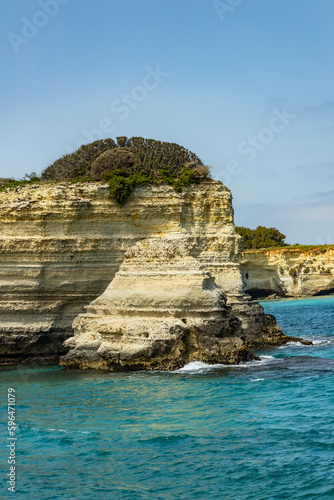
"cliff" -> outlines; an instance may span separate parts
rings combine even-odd
[[[240,238],[234,230],[231,192],[221,183],[212,181],[183,189],[182,193],[177,193],[169,186],[142,186],[135,190],[124,207],[120,208],[109,198],[108,186],[98,183],[72,184],[38,184],[0,193],[0,258],[1,314],[0,331],[2,363],[26,361],[32,359],[54,359],[72,349],[61,362],[70,366],[96,366],[115,367],[115,360],[111,354],[112,348],[120,353],[120,343],[125,343],[124,354],[141,342],[139,362],[132,356],[129,364],[117,361],[119,370],[125,366],[145,367],[157,344],[151,341],[156,334],[162,345],[170,331],[182,341],[175,342],[161,364],[166,367],[179,365],[185,359],[223,360],[233,362],[247,358],[249,346],[285,341],[272,316],[264,315],[262,306],[248,301],[244,293],[239,263],[240,255]],[[139,334],[134,322],[142,318],[140,340],[129,337]],[[90,314],[99,326],[95,329],[88,327]],[[218,332],[213,343],[208,341],[209,330]],[[180,249],[179,257],[172,259],[176,244]],[[87,361],[87,352],[94,352],[92,364]],[[216,330],[206,328],[210,321],[216,322]],[[127,325],[119,327],[120,318],[126,318]],[[182,351],[177,362],[170,360]],[[82,361],[78,360],[78,350],[83,355]],[[75,330],[74,340],[72,327],[73,319]],[[62,342],[72,337],[64,346]]]
[[[272,295],[293,297],[300,296],[309,296],[326,293],[330,294],[334,292],[334,247],[309,249],[308,250],[294,249],[279,249],[248,251],[242,252],[241,263],[241,268],[245,285],[246,291],[255,298],[264,297]]]

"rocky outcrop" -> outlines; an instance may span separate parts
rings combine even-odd
[[[72,322],[79,315],[84,314],[75,323],[77,335],[80,329],[90,335],[86,314],[93,314],[96,320],[101,302],[94,302],[108,287],[108,295],[118,284],[127,283],[121,265],[128,250],[124,266],[128,265],[132,250],[143,258],[143,249],[136,243],[148,241],[151,248],[172,236],[173,240],[179,238],[183,248],[184,270],[203,273],[197,276],[196,288],[205,287],[209,280],[214,289],[224,293],[220,314],[227,332],[231,332],[231,343],[237,345],[236,352],[245,348],[239,341],[249,336],[273,335],[279,330],[274,320],[264,315],[262,307],[249,301],[245,295],[239,264],[241,239],[234,230],[231,192],[219,182],[213,181],[190,187],[177,194],[170,186],[144,186],[136,188],[124,207],[120,208],[110,199],[107,185],[97,183],[75,184],[38,184],[0,193],[0,278],[1,296],[0,317],[1,363],[44,358],[49,359],[66,353],[70,346],[64,347],[62,342],[73,335]],[[169,319],[177,330],[175,321],[188,320],[194,321],[195,314],[182,310],[181,317],[172,315]],[[122,316],[119,303],[111,302],[107,308],[113,318]],[[190,343],[186,341],[183,348],[185,360],[190,354]],[[126,317],[142,315],[130,309],[126,303]],[[243,332],[239,335],[238,328],[231,318],[241,320]],[[182,338],[194,335],[199,343],[200,333],[180,333]],[[172,366],[169,355],[164,358],[163,366]],[[131,266],[135,266],[137,257],[133,256]],[[241,359],[232,353],[231,361]],[[101,357],[111,365],[111,358]],[[194,308],[200,311],[202,306],[198,303]],[[171,298],[170,309],[176,305]],[[220,319],[208,317],[207,321]],[[161,272],[158,265],[155,272]],[[84,307],[92,303],[86,311]],[[163,307],[167,308],[167,299]]]
[[[242,325],[240,320],[230,315],[230,307],[226,306],[226,297],[211,275],[203,270],[201,263],[190,254],[186,235],[181,233],[162,237],[146,239],[139,242],[126,252],[124,261],[115,277],[104,293],[86,308],[87,312],[78,316],[73,325],[76,335],[67,341],[66,345],[72,348],[68,354],[61,358],[61,364],[67,367],[84,368],[91,367],[112,370],[157,369],[176,369],[191,361],[199,360],[211,363],[225,362],[229,364],[247,360],[253,357],[247,350],[242,339]]]
[[[241,267],[246,290],[253,298],[264,298],[270,296],[286,297],[311,296],[321,294],[329,294],[334,292],[334,247],[321,247],[308,250],[294,249],[280,249],[248,251],[242,252]]]

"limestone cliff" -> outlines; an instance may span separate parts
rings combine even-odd
[[[163,237],[156,237],[140,241],[126,252],[124,261],[114,279],[104,293],[87,307],[87,313],[78,316],[73,325],[76,335],[67,341],[66,345],[72,348],[69,353],[61,358],[61,364],[68,367],[83,368],[90,367],[115,370],[144,369],[177,369],[190,361],[199,360],[214,363],[222,362],[229,363],[244,361],[252,358],[241,339],[242,333],[241,321],[230,315],[230,308],[226,306],[226,298],[210,274],[202,271],[200,262],[191,256],[185,235],[178,233]]]
[[[334,293],[334,248],[316,248],[308,250],[292,249],[281,249],[246,251],[242,252],[241,267],[245,283],[246,291],[256,298],[269,296],[275,294],[279,296],[307,296],[316,295],[320,293]]]
[[[124,268],[120,269],[127,250],[134,248],[143,259],[143,253],[135,246],[138,241],[148,240],[151,246],[170,236],[181,238],[185,271],[205,273],[192,275],[197,288],[206,287],[207,279],[215,279],[213,287],[218,287],[226,299],[222,300],[220,315],[230,324],[228,317],[236,317],[242,322],[243,334],[235,323],[232,337],[256,339],[281,334],[273,318],[264,315],[262,307],[249,302],[245,296],[239,264],[240,252],[240,238],[234,230],[231,192],[221,183],[212,181],[183,189],[183,193],[177,193],[169,186],[144,186],[136,188],[124,207],[120,208],[110,199],[107,186],[99,183],[75,184],[68,183],[35,185],[0,193],[0,258],[1,314],[0,331],[2,363],[7,362],[58,356],[67,352],[69,346],[63,348],[63,341],[73,335],[72,322],[79,314],[89,314],[100,306],[102,298],[88,307],[87,313],[83,309],[103,293],[119,271],[117,277],[106,293],[116,296],[115,287],[117,283],[125,287],[131,285],[131,278],[124,278]],[[172,293],[162,306],[164,310],[176,308]],[[107,315],[111,309],[120,317],[119,303],[111,302]],[[130,318],[133,313],[128,302],[125,315]],[[137,273],[142,264],[133,266]],[[81,324],[79,318],[75,323],[76,329]],[[214,301],[207,306],[214,309]],[[139,282],[137,296],[141,295]],[[238,350],[242,344],[237,340]],[[159,272],[159,264],[155,272]]]

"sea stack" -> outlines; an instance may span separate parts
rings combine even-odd
[[[200,360],[209,363],[225,363],[230,364],[248,360],[253,357],[246,348],[242,339],[242,325],[240,320],[230,314],[231,307],[226,306],[226,297],[209,272],[204,271],[202,264],[190,254],[186,236],[183,232],[161,237],[145,239],[137,243],[126,252],[124,261],[115,277],[103,294],[89,305],[86,313],[78,316],[74,322],[75,336],[64,343],[73,349],[60,360],[63,366],[78,368],[97,368],[113,370],[150,369],[177,369],[191,361]]]

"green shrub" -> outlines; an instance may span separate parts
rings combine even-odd
[[[124,205],[127,199],[135,188],[141,185],[151,185],[153,184],[158,185],[164,183],[171,185],[177,192],[181,192],[183,188],[193,183],[198,183],[199,181],[194,170],[188,169],[184,170],[178,179],[173,176],[172,169],[167,166],[161,172],[160,179],[155,179],[141,172],[130,175],[125,177],[120,170],[108,171],[104,173],[104,178],[109,180],[108,181],[111,198],[115,199],[116,203],[120,206]]]
[[[169,165],[165,165],[160,171],[160,179],[164,182],[169,185],[173,185],[175,182],[175,172],[174,174],[172,167]]]
[[[28,185],[35,184],[36,182],[40,182],[40,178],[36,176],[32,176],[29,180],[24,180],[6,179],[0,180],[0,192],[3,192],[9,189],[10,190],[18,187],[22,187]]]
[[[109,183],[109,189],[111,198],[115,199],[116,203],[120,206],[122,206],[130,195],[133,188],[129,182],[128,178],[121,176],[114,176],[110,178]]]
[[[116,203],[120,206],[124,205],[127,199],[130,195],[135,187],[142,185],[148,184],[152,184],[152,179],[143,174],[134,174],[126,177],[119,175],[111,175],[109,181],[108,180],[110,194],[111,198],[115,199]]]
[[[182,191],[182,188],[187,186],[190,184],[194,183],[198,183],[198,179],[195,174],[195,170],[193,169],[185,169],[177,180],[174,181],[173,186],[175,190],[175,191],[180,192]]]
[[[255,230],[243,227],[236,227],[236,231],[239,235],[243,237],[243,246],[244,250],[249,249],[259,249],[279,247],[285,245],[284,241],[286,237],[285,235],[275,228],[267,228],[263,226],[258,226]]]

